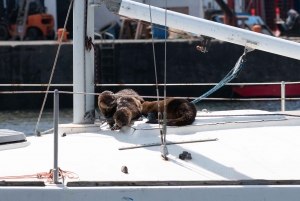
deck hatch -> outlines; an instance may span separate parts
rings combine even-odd
[[[22,142],[27,142],[25,134],[22,132],[15,131],[7,129],[0,129],[0,147],[1,145],[17,143]]]

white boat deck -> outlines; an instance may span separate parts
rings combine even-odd
[[[183,127],[167,127],[167,142],[176,144],[167,145],[169,153],[167,161],[162,159],[159,149],[160,139],[158,125],[145,123],[145,121],[136,121],[118,131],[112,131],[104,125],[100,128],[99,124],[91,125],[83,125],[65,124],[59,126],[59,135],[66,133],[65,137],[59,136],[58,157],[58,166],[63,170],[76,173],[78,178],[70,178],[60,179],[61,184],[55,184],[44,179],[30,178],[29,176],[48,171],[54,167],[54,134],[49,134],[38,137],[31,136],[27,137],[27,142],[0,145],[0,159],[1,163],[0,174],[0,200],[41,200],[50,201],[54,200],[69,201],[96,200],[120,200],[124,201],[145,200],[161,200],[178,201],[184,200],[197,201],[201,199],[217,201],[264,200],[299,200],[300,194],[300,138],[299,134],[300,124],[299,111],[293,112],[288,112],[284,115],[257,110],[238,110],[208,113],[199,112],[195,121],[192,125]],[[184,151],[191,153],[192,160],[180,160],[179,155]],[[128,175],[121,171],[122,166],[126,166],[128,170]],[[9,132],[0,129],[0,134]],[[17,176],[14,179],[6,176]],[[205,142],[195,142],[201,140]]]
[[[197,118],[193,125],[182,127],[167,127],[167,142],[182,143],[168,145],[168,161],[163,160],[160,155],[159,146],[149,146],[136,148],[137,145],[150,145],[154,143],[160,143],[160,137],[158,125],[145,123],[145,121],[136,121],[129,127],[125,127],[118,131],[112,131],[105,126],[100,129],[99,125],[77,126],[85,128],[85,133],[70,134],[69,128],[72,127],[73,133],[77,130],[71,125],[60,125],[59,133],[67,132],[66,137],[59,137],[59,157],[58,165],[62,170],[71,171],[78,175],[79,179],[66,179],[64,183],[79,181],[117,182],[124,181],[134,182],[143,181],[230,181],[243,180],[300,180],[300,138],[299,134],[300,126],[300,119],[287,117],[283,115],[271,115],[272,113],[256,110],[242,110],[240,111],[230,111],[206,113],[202,112],[198,113]],[[28,175],[49,171],[53,166],[53,134],[48,134],[41,137],[27,137],[27,142],[25,147],[0,151],[1,171],[0,177]],[[178,155],[184,151],[188,151],[192,156],[192,160],[181,160]],[[24,178],[5,181],[33,181],[41,179],[29,178]],[[121,172],[121,166],[127,166],[129,174]],[[208,139],[213,141],[187,143],[190,141],[207,140]],[[87,185],[83,182],[77,185]]]

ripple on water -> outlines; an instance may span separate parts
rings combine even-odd
[[[36,126],[40,111],[38,110],[20,110],[12,111],[6,110],[4,111],[0,111],[0,128],[3,129],[9,129],[18,131],[23,132],[27,135],[35,135],[34,131]],[[53,111],[49,109],[45,109],[47,110],[44,110],[40,120],[38,130],[40,131],[44,131],[53,128]],[[61,109],[59,115],[59,123],[71,123],[73,120],[73,113],[72,109]]]

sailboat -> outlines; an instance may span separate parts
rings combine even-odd
[[[134,121],[117,131],[111,130],[107,125],[88,120],[85,112],[94,109],[93,79],[93,53],[84,49],[85,14],[87,18],[86,35],[93,35],[93,7],[105,4],[108,9],[115,14],[150,22],[150,9],[153,17],[151,22],[165,26],[165,18],[168,26],[205,36],[207,39],[212,38],[244,46],[246,51],[258,49],[292,58],[299,59],[300,51],[300,44],[181,14],[128,0],[87,0],[88,13],[84,12],[85,2],[81,0],[75,0],[73,5],[74,29],[73,75],[74,79],[73,98],[73,124],[59,124],[59,91],[54,91],[54,112],[53,131],[49,133],[40,133],[36,136],[25,136],[24,133],[0,128],[0,200],[65,200],[79,201],[86,200],[124,200],[128,201],[141,200],[223,200],[299,200],[300,194],[300,135],[300,111],[271,112],[260,110],[199,111],[193,124],[181,127],[167,126],[164,144],[162,141],[160,124],[148,124],[146,118],[142,121]]]

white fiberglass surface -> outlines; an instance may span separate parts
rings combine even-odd
[[[143,122],[136,122],[130,127],[125,127],[118,131],[112,131],[107,127],[91,132],[72,134],[68,134],[64,137],[59,136],[59,146],[58,165],[62,170],[71,171],[77,174],[80,178],[69,181],[81,180],[86,181],[134,181],[195,180],[217,180],[268,179],[272,180],[281,179],[300,179],[300,158],[298,154],[300,150],[300,138],[297,132],[300,126],[294,126],[276,125],[276,120],[273,126],[261,126],[248,128],[244,122],[243,127],[232,129],[205,130],[206,125],[194,125],[183,127],[167,127],[167,142],[193,141],[209,139],[217,139],[206,142],[199,142],[168,145],[168,161],[163,160],[160,155],[159,146],[146,147],[124,150],[120,150],[120,148],[160,143],[160,135],[157,125],[150,125]],[[0,177],[26,175],[49,171],[53,166],[53,134],[48,134],[41,137],[28,137],[29,146],[16,149],[0,151],[1,168]],[[188,160],[180,160],[178,155],[184,151],[191,153],[192,159]],[[128,169],[128,174],[124,174],[120,169],[125,165]],[[143,130],[143,125],[148,128]]]

